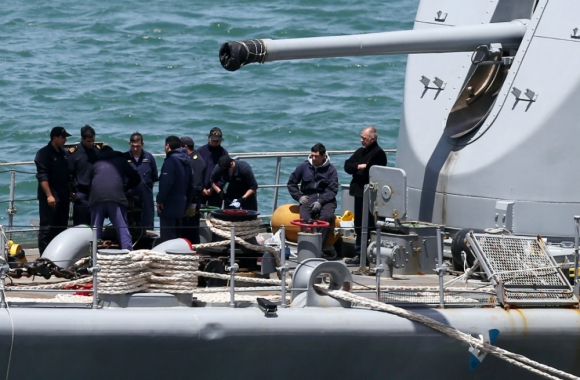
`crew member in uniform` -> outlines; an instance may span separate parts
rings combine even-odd
[[[130,150],[125,153],[128,161],[134,169],[138,171],[141,177],[141,183],[135,188],[129,191],[128,195],[133,198],[134,207],[141,209],[140,226],[147,230],[153,230],[154,224],[154,204],[153,189],[154,183],[158,181],[158,171],[155,159],[152,154],[143,149],[144,143],[143,137],[140,133],[136,132],[131,135],[129,140]]]
[[[141,178],[139,174],[127,161],[123,152],[115,151],[109,146],[104,146],[92,167],[91,174],[91,189],[89,201],[91,209],[92,224],[97,230],[97,238],[101,240],[102,234],[102,229],[105,218],[109,218],[116,230],[121,249],[133,250],[132,241],[127,222],[127,210],[128,202],[125,194],[127,189],[132,189],[139,185]]]
[[[167,137],[165,143],[166,158],[162,166],[159,182],[159,191],[156,198],[158,214],[160,218],[160,236],[159,243],[172,239],[177,238],[181,236],[181,225],[182,219],[186,211],[192,202],[194,194],[193,175],[189,157],[186,150],[181,147],[181,141],[179,137],[171,135]]]
[[[206,166],[203,159],[194,148],[194,142],[192,138],[184,135],[181,139],[181,146],[187,150],[187,153],[191,160],[190,162],[193,172],[194,196],[192,202],[187,210],[182,222],[182,237],[187,239],[193,244],[200,244],[200,238],[199,230],[200,222],[200,212],[201,198],[206,170]]]
[[[40,220],[38,236],[38,248],[41,256],[53,238],[66,229],[68,225],[70,200],[72,196],[68,166],[67,153],[63,148],[67,141],[67,137],[72,136],[63,127],[57,126],[52,129],[50,133],[50,142],[38,151],[35,157],[35,162],[37,170],[36,176],[39,183],[37,193],[39,204],[39,216]]]
[[[368,126],[362,130],[360,137],[362,147],[357,150],[350,158],[345,161],[344,167],[345,171],[353,177],[349,189],[349,194],[354,197],[355,202],[354,206],[356,241],[355,245],[356,255],[352,258],[346,259],[345,263],[351,265],[360,265],[360,259],[361,242],[363,214],[362,216],[364,186],[369,183],[369,171],[371,167],[376,165],[383,166],[387,166],[387,157],[385,152],[377,143],[378,134],[376,130],[373,126]],[[374,217],[369,212],[367,218],[369,231],[374,228]]]
[[[250,165],[246,162],[238,160],[234,160],[228,155],[220,157],[218,163],[214,168],[211,176],[212,186],[216,194],[225,200],[224,207],[226,209],[239,208],[232,204],[236,199],[239,203],[239,207],[246,210],[258,211],[257,196],[258,185]],[[227,183],[227,189],[224,188]]]
[[[202,146],[198,149],[198,153],[203,159],[207,168],[204,180],[204,185],[201,203],[209,206],[220,207],[222,206],[222,199],[215,191],[211,183],[213,170],[221,156],[222,157],[228,155],[228,151],[221,146],[223,139],[221,128],[215,127],[210,130],[208,137],[208,144]],[[223,183],[218,183],[218,187],[223,187]]]
[[[311,149],[311,153],[308,159],[299,165],[291,175],[287,184],[289,192],[293,199],[300,203],[299,211],[301,219],[319,219],[327,222],[333,227],[335,217],[334,213],[337,206],[336,196],[338,191],[338,176],[334,165],[330,163],[330,159],[326,153],[326,149],[323,144],[317,143]],[[323,249],[331,229],[329,228],[322,228],[317,230],[322,234]]]
[[[99,151],[94,143],[96,134],[93,128],[89,125],[85,125],[80,129],[82,142],[69,149],[69,155],[68,159],[72,188],[75,195],[73,205],[73,225],[82,225],[80,224],[90,225],[91,221],[91,215],[89,205],[89,198],[92,166],[98,155]]]

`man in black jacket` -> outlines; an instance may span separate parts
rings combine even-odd
[[[37,171],[38,186],[37,195],[39,202],[39,213],[40,221],[38,237],[38,247],[41,256],[50,242],[61,232],[67,228],[69,211],[70,199],[72,196],[68,166],[67,156],[63,147],[67,141],[67,137],[71,136],[63,127],[57,126],[52,129],[50,133],[50,142],[38,151],[34,161],[36,165]]]
[[[387,166],[387,159],[386,154],[382,148],[377,143],[378,134],[376,130],[373,126],[367,126],[361,133],[361,140],[362,147],[357,150],[350,158],[345,161],[344,168],[347,173],[353,176],[352,180],[350,184],[349,194],[354,197],[355,204],[354,209],[355,220],[354,220],[356,235],[356,256],[350,259],[345,260],[345,264],[360,265],[360,258],[362,227],[363,216],[362,213],[364,186],[369,183],[369,171],[372,166],[376,165],[383,166]],[[367,215],[369,229],[374,228],[374,220],[369,212]]]
[[[81,143],[80,143],[69,149],[69,154],[68,160],[72,189],[75,194],[73,205],[73,225],[79,225],[83,224],[90,225],[91,221],[91,215],[89,205],[89,198],[92,166],[98,156],[99,150],[94,144],[96,134],[94,129],[90,125],[86,125],[81,128]]]
[[[200,243],[199,229],[200,225],[200,214],[201,198],[206,170],[205,162],[196,150],[194,150],[194,142],[192,138],[188,136],[184,136],[180,138],[181,142],[181,147],[186,149],[187,153],[191,160],[190,164],[193,171],[193,182],[195,189],[193,199],[187,210],[182,222],[182,232],[181,237],[185,238],[195,245]]]
[[[308,159],[299,165],[291,175],[287,183],[289,192],[293,199],[300,203],[300,219],[318,219],[326,221],[330,224],[330,228],[317,229],[321,234],[323,249],[329,234],[334,225],[334,221],[335,217],[334,213],[337,205],[336,198],[338,190],[338,176],[334,165],[330,163],[330,159],[323,144],[317,143],[311,149],[311,153]]]

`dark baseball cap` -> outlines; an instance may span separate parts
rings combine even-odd
[[[218,166],[220,170],[220,171],[224,172],[229,170],[231,162],[233,161],[229,155],[223,155],[225,156],[220,157],[218,161]]]
[[[194,142],[192,138],[188,136],[184,136],[180,138],[181,146],[193,146],[194,144]]]
[[[215,141],[222,141],[223,139],[221,128],[215,127],[211,129],[208,135],[208,138]]]
[[[50,137],[51,139],[54,137],[68,137],[72,135],[66,131],[65,128],[64,128],[60,126],[57,126],[53,128],[50,133]]]

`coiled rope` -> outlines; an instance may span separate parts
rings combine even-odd
[[[226,240],[223,241],[207,243],[195,245],[195,249],[230,245],[231,233],[231,228],[235,227],[235,242],[251,250],[259,252],[268,252],[272,254],[276,261],[276,266],[280,266],[280,255],[277,249],[267,246],[252,244],[243,239],[255,238],[259,233],[259,227],[262,223],[261,219],[235,222],[225,221],[210,215],[206,218],[206,223],[212,232]]]

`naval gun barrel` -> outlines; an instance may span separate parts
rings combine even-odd
[[[219,51],[221,65],[227,70],[234,71],[249,63],[261,63],[284,60],[356,56],[403,54],[438,53],[472,51],[481,45],[487,45],[491,43],[501,43],[505,50],[518,47],[526,31],[529,20],[515,20],[508,22],[449,27],[442,27],[401,31],[352,35],[274,40],[268,39],[259,39],[224,43]]]

